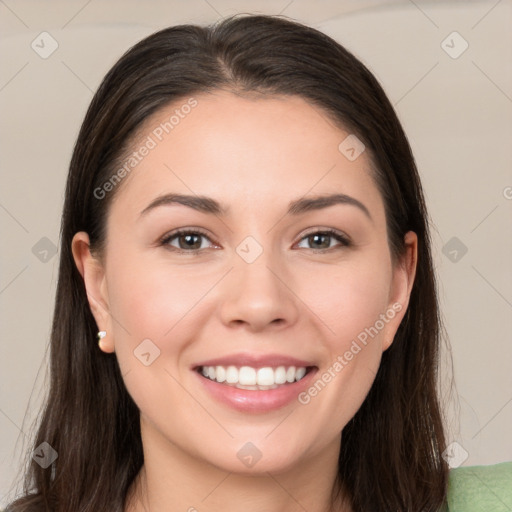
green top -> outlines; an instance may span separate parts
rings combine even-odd
[[[450,471],[448,494],[448,507],[442,512],[512,512],[512,462],[507,462],[494,465],[459,467]]]

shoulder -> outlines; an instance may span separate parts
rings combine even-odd
[[[448,494],[448,512],[485,512],[491,510],[495,512],[509,512],[512,508],[512,461],[489,466],[477,466],[459,467],[450,471]]]

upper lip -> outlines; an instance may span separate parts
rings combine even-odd
[[[310,361],[301,360],[290,356],[278,354],[268,354],[266,355],[260,354],[237,353],[203,361],[197,364],[193,365],[193,369],[208,366],[236,366],[238,367],[247,366],[255,368],[270,367],[276,367],[283,366],[288,367],[292,366],[299,367],[310,367],[315,365]]]

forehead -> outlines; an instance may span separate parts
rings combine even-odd
[[[234,204],[239,208],[269,208],[308,195],[338,192],[366,199],[377,216],[383,213],[380,195],[371,176],[370,156],[364,152],[355,160],[347,158],[344,148],[353,135],[348,131],[334,124],[324,111],[298,96],[269,96],[245,97],[226,91],[212,93],[183,98],[159,110],[145,122],[123,163],[127,172],[116,195],[116,202],[126,203],[139,212],[159,194],[172,192],[210,196],[227,205]]]

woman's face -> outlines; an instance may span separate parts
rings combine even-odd
[[[368,155],[350,133],[336,128],[321,110],[296,97],[270,97],[246,98],[221,91],[187,98],[160,111],[145,123],[144,129],[118,178],[95,192],[98,197],[115,194],[108,214],[106,245],[101,262],[88,255],[86,234],[77,234],[73,244],[75,259],[84,276],[90,301],[99,328],[108,332],[102,346],[105,352],[115,351],[127,388],[141,412],[143,440],[158,449],[194,458],[232,472],[283,471],[306,459],[339,450],[340,431],[359,409],[375,378],[383,351],[390,345],[407,306],[415,271],[415,235],[407,235],[408,254],[401,265],[393,266],[389,252],[383,201],[371,176]]]

